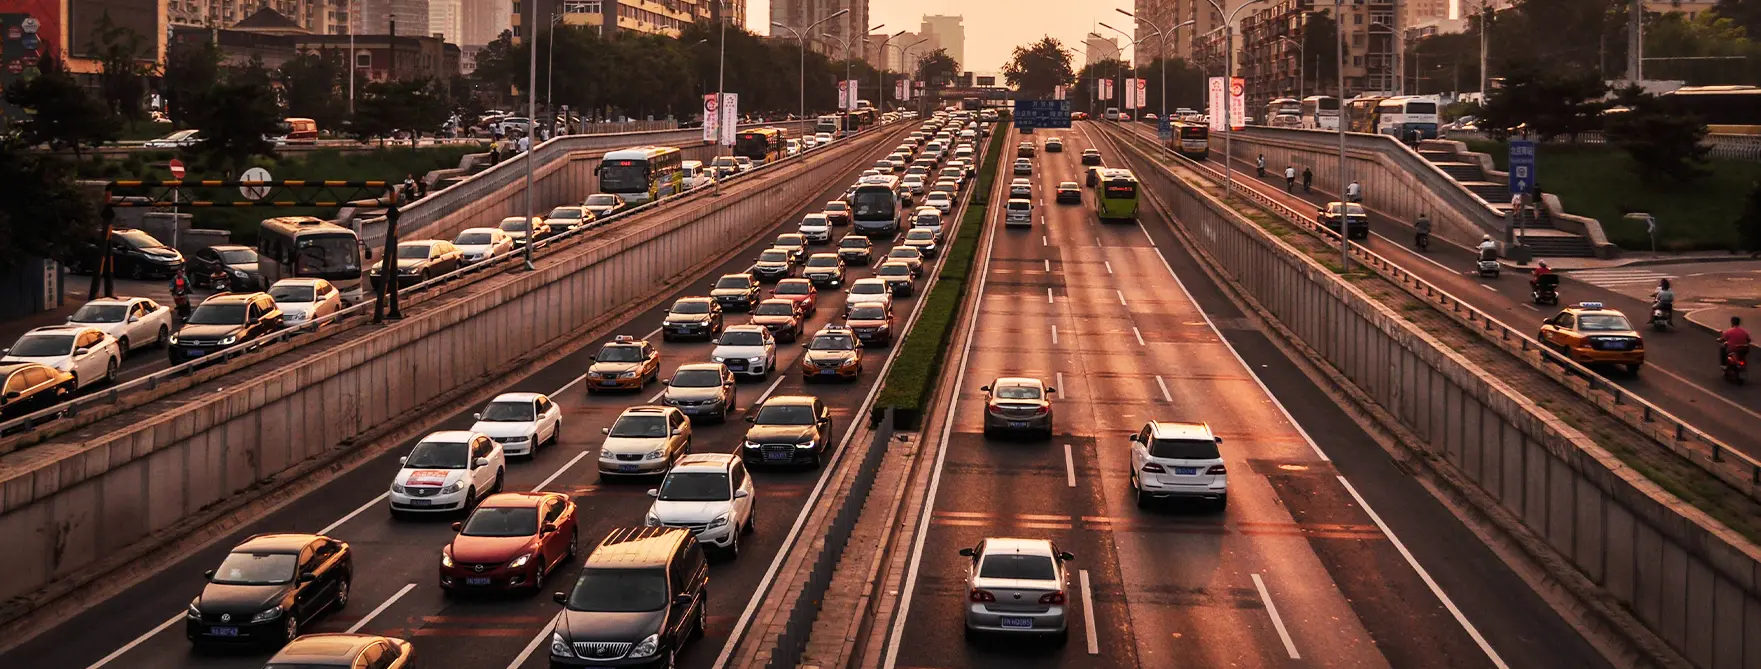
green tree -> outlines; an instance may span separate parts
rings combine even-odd
[[[950,86],[959,75],[960,71],[960,64],[951,57],[944,49],[938,48],[933,52],[920,57],[916,64],[916,78],[926,82],[926,89],[938,89]]]
[[[1761,4],[1752,0],[1719,0],[1713,10],[1718,16],[1732,19],[1743,28],[1751,39],[1761,39]]]
[[[1130,64],[1115,58],[1106,58],[1084,66],[1077,75],[1073,90],[1066,96],[1073,100],[1073,105],[1084,105],[1090,113],[1097,114],[1109,106],[1116,106],[1116,102],[1122,94],[1117,89],[1122,72],[1130,71]],[[1099,98],[1097,92],[1102,89],[1101,81],[1113,80],[1115,88],[1111,97],[1104,99]]]
[[[1647,182],[1659,181],[1664,178],[1680,183],[1702,178],[1709,173],[1705,168],[1711,147],[1704,144],[1708,128],[1696,117],[1669,109],[1661,99],[1636,86],[1632,86],[1620,92],[1616,103],[1626,110],[1609,114],[1605,124],[1605,134],[1608,142],[1629,154],[1636,167]]]
[[[1026,47],[1017,47],[1003,70],[1006,82],[1017,89],[1023,98],[1051,99],[1056,87],[1072,83],[1076,79],[1071,64],[1071,53],[1056,39],[1048,36]]]
[[[224,57],[218,46],[208,39],[173,41],[167,48],[162,84],[166,99],[169,116],[176,126],[189,127],[198,102],[220,78],[220,65]]]
[[[1557,136],[1569,136],[1597,128],[1600,113],[1605,106],[1601,101],[1608,89],[1595,72],[1560,73],[1535,63],[1522,61],[1509,64],[1504,79],[1504,84],[1489,97],[1484,113],[1488,127],[1529,133],[1542,142]]]
[[[409,131],[414,135],[423,131],[432,132],[444,123],[449,112],[443,86],[429,79],[376,82],[367,85],[361,98],[357,99],[356,112],[350,125],[351,134],[364,143],[378,137],[383,147],[385,139],[398,131]]]
[[[277,134],[280,125],[281,111],[270,83],[270,75],[257,60],[249,65],[231,72],[222,81],[209,88],[201,98],[193,121],[201,130],[202,141],[194,147],[195,152],[209,157],[211,166],[224,166],[234,174],[243,170],[252,156],[273,154],[274,144],[264,138]]]
[[[1169,60],[1157,59],[1139,69],[1139,77],[1146,79],[1147,108],[1161,114],[1163,77],[1161,71],[1165,66],[1168,70],[1166,77],[1167,94],[1166,102],[1169,112],[1182,107],[1202,110],[1205,106],[1206,75],[1179,57]]]
[[[1745,34],[1745,30],[1736,20],[1711,12],[1703,12],[1690,19],[1685,13],[1672,11],[1651,19],[1645,29],[1645,55],[1651,57],[1680,59],[1655,61],[1646,65],[1646,77],[1650,79],[1680,79],[1691,85],[1761,83],[1761,46]]]
[[[154,46],[148,39],[130,28],[117,25],[105,11],[91,35],[91,43],[86,55],[100,63],[100,89],[113,112],[128,120],[139,120],[145,116],[143,101],[146,92],[145,79],[154,72]]]
[[[1301,36],[1303,64],[1300,70],[1309,84],[1304,88],[1318,94],[1330,94],[1338,97],[1337,77],[1339,56],[1338,49],[1337,24],[1329,10],[1313,11],[1306,14]],[[1348,60],[1352,56],[1348,47],[1345,56]]]
[[[340,128],[347,119],[347,102],[342,94],[347,82],[341,52],[326,51],[301,54],[285,62],[278,69],[276,78],[282,86],[287,102],[287,116],[297,118],[311,118],[322,128]]]
[[[102,102],[93,98],[52,54],[39,59],[40,75],[33,79],[16,81],[4,91],[6,100],[27,112],[16,124],[20,138],[28,147],[46,143],[53,149],[72,148],[77,156],[83,157],[82,147],[96,147],[117,137],[119,125]]]
[[[27,140],[0,137],[0,247],[9,250],[0,254],[0,267],[15,267],[28,258],[69,259],[86,243],[100,235],[95,196],[76,185],[73,164],[31,151]]]

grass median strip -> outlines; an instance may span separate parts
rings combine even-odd
[[[886,409],[893,409],[896,429],[919,429],[938,375],[945,358],[951,334],[964,298],[988,210],[987,199],[992,189],[1006,131],[1000,126],[993,134],[977,179],[975,195],[965,209],[959,229],[943,263],[935,285],[926,296],[922,312],[901,344],[902,348],[885,380],[875,407],[877,417]]]

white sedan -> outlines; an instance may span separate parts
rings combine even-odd
[[[849,285],[846,302],[846,311],[850,307],[860,304],[880,304],[890,309],[892,301],[892,293],[884,279],[870,277],[857,280]]]
[[[475,421],[470,431],[486,435],[501,445],[507,456],[533,455],[542,446],[555,443],[560,437],[562,420],[560,408],[546,395],[526,392],[505,393],[494,398],[482,412],[474,414]]]
[[[112,298],[99,298],[89,301],[68,318],[67,324],[97,328],[117,339],[119,348],[124,356],[136,349],[149,346],[164,346],[173,328],[171,309],[147,298],[131,297]]]
[[[395,517],[412,513],[467,512],[481,499],[502,489],[505,471],[505,457],[501,445],[482,433],[455,430],[431,433],[416,444],[409,455],[400,459],[401,468],[395,476],[388,495],[391,513]]]
[[[711,353],[711,360],[726,365],[732,373],[767,378],[775,367],[776,353],[776,343],[768,328],[758,325],[736,325],[725,328],[721,336],[714,341],[716,346]]]
[[[514,238],[507,232],[499,228],[479,227],[481,228],[469,228],[459,233],[453,243],[461,252],[463,262],[467,264],[483,261],[509,253],[514,249],[515,243]]]
[[[26,333],[11,347],[1,352],[0,362],[33,362],[46,365],[74,375],[77,389],[83,389],[95,383],[114,380],[120,365],[121,351],[117,339],[94,327],[79,325],[63,325],[37,328]]]
[[[326,317],[342,309],[341,292],[327,280],[315,278],[289,278],[278,281],[269,288],[268,293],[282,313],[284,322],[288,324],[304,323]]]
[[[949,193],[939,191],[928,194],[923,201],[924,206],[929,206],[934,208],[944,215],[950,214],[953,207],[953,198]]]

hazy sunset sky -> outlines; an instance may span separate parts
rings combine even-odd
[[[1131,19],[1116,12],[1115,8],[1131,10],[1133,0],[869,0],[871,25],[886,24],[880,32],[891,34],[903,29],[916,32],[921,26],[921,17],[926,14],[959,15],[964,17],[967,62],[961,64],[964,70],[980,72],[999,72],[1014,48],[1048,35],[1056,38],[1067,47],[1080,46],[1090,30],[1112,37],[1119,37],[1117,33],[1098,27],[1099,21],[1128,32],[1132,31]],[[760,34],[770,34],[770,0],[748,0],[749,29]],[[1072,59],[1076,67],[1081,67],[1081,55]],[[1120,36],[1121,45],[1130,40]]]

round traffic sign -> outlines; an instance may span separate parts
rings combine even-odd
[[[186,173],[184,164],[179,159],[172,159],[168,165],[170,172],[175,179],[182,180]]]
[[[239,179],[243,182],[267,182],[272,180],[272,176],[266,169],[259,167],[254,167],[245,171]],[[260,200],[268,195],[270,188],[266,186],[240,186],[240,192],[246,198],[252,200]]]
[[[705,111],[713,113],[719,108],[718,95],[711,94],[705,98]]]

